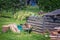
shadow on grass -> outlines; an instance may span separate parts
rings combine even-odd
[[[12,17],[6,16],[0,16],[1,17],[6,18],[10,18]]]

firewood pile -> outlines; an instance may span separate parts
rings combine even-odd
[[[60,9],[57,9],[57,10],[50,12],[46,14],[42,17],[38,16],[40,17],[36,16],[30,16],[27,21],[27,24],[28,22],[31,26],[32,24],[33,30],[33,31],[37,32],[42,33],[46,31],[48,28],[49,34],[50,32],[50,37],[53,36],[52,39],[53,37],[56,39],[55,37],[59,37],[56,35],[60,34],[58,31],[59,30],[60,32]],[[55,35],[56,36],[54,36],[54,35]]]

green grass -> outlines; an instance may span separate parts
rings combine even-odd
[[[48,37],[44,37],[43,35],[34,33],[29,34],[27,33],[22,33],[18,34],[18,33],[6,32],[8,33],[3,33],[1,34],[0,32],[1,36],[0,34],[0,40],[49,40]]]
[[[23,24],[27,21],[25,20],[20,20],[14,19],[12,14],[10,13],[12,12],[4,12],[6,11],[2,12],[3,14],[2,15],[4,16],[8,16],[13,18],[8,18],[0,17],[0,40],[49,40],[49,37],[46,37],[43,35],[32,32],[33,33],[29,34],[27,32],[15,33],[14,33],[9,30],[8,32],[4,33],[2,33],[2,25],[14,23],[19,24]],[[24,10],[17,11],[17,14],[15,14],[19,17],[23,16],[24,17],[29,16],[30,12],[32,14],[37,14],[39,11],[38,7],[28,7],[26,8],[28,9]],[[7,14],[6,15],[6,13],[7,13]],[[28,15],[27,16],[27,14],[28,14]],[[1,15],[0,15],[0,16],[1,16]]]
[[[20,24],[25,22],[23,21],[19,21],[12,18],[6,18],[0,17],[0,40],[49,40],[49,37],[46,37],[43,35],[32,32],[33,33],[29,34],[26,32],[16,33],[12,33],[14,32],[9,31],[5,33],[2,33],[2,25],[13,23]]]
[[[2,33],[2,25],[13,23],[20,24],[25,22],[23,21],[19,21],[12,18],[6,18],[0,17],[0,40],[49,40],[49,37],[44,37],[44,35],[38,34],[33,32],[30,34],[29,34],[25,32],[18,33],[14,33],[10,31],[6,32],[7,33]]]

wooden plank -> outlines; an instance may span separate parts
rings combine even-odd
[[[44,25],[60,25],[60,24],[59,24],[55,23],[57,24],[49,23],[44,23]]]
[[[42,17],[30,17],[27,19],[34,19],[32,18],[37,19],[42,19]]]
[[[33,32],[35,32],[42,33],[46,31],[39,31],[33,30]]]
[[[49,20],[44,20],[44,22],[53,22],[55,21]]]
[[[60,21],[54,21],[56,22],[52,21],[44,21],[47,22],[56,23],[60,23]]]
[[[32,29],[39,30],[44,30],[44,28],[34,28]]]
[[[40,16],[31,16],[28,18],[43,18]]]
[[[46,17],[43,19],[47,19],[48,20],[53,18],[50,17]]]
[[[41,21],[33,21],[29,20],[26,22],[30,23],[28,22],[32,23],[43,24],[43,22]]]
[[[46,17],[45,15],[44,18],[52,18],[50,16]]]
[[[33,28],[32,30],[37,30],[42,31],[47,29],[40,28],[42,29],[37,29]]]
[[[36,26],[41,27],[42,25],[35,24],[31,23],[28,23],[32,26],[34,26],[38,27]]]
[[[36,21],[42,21],[44,19],[29,19],[27,20]]]
[[[43,33],[43,32],[32,31],[32,32]]]
[[[60,20],[56,20],[55,22],[60,23]]]
[[[35,32],[40,32],[38,33],[43,32],[45,31],[36,30],[32,30]]]
[[[60,27],[60,26],[45,26],[43,27],[51,28]]]
[[[37,30],[42,31],[47,29],[42,28],[38,29],[37,28],[33,28],[33,30]]]
[[[44,25],[42,23],[38,23],[32,22],[28,22],[28,24],[37,25]]]
[[[37,25],[42,25],[44,24],[40,23],[28,22],[28,24]]]
[[[60,25],[60,23],[54,23],[48,22],[44,22],[44,24],[49,25]]]
[[[43,29],[45,27],[36,27],[34,26],[33,28]]]
[[[41,17],[37,18],[39,17],[35,18],[37,17],[30,17],[27,19],[34,19],[32,18],[37,19],[44,19]]]
[[[59,27],[60,25],[43,25],[47,27],[49,26],[50,27]]]

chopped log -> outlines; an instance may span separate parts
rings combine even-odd
[[[2,32],[7,32],[9,29],[9,25],[3,25],[2,30]]]

